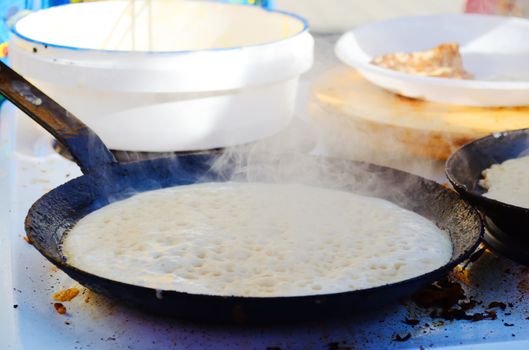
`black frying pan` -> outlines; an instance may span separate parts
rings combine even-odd
[[[446,162],[446,173],[449,180],[461,196],[477,207],[485,215],[485,221],[493,236],[487,234],[487,242],[494,248],[507,255],[524,263],[529,264],[529,253],[525,252],[529,246],[529,209],[512,205],[482,196],[487,191],[478,184],[483,177],[481,172],[494,164],[501,163],[509,159],[517,158],[523,155],[529,155],[529,129],[516,130],[492,134],[467,144],[452,154]],[[521,250],[515,249],[524,246]],[[507,248],[506,244],[512,246]]]
[[[398,170],[362,163],[326,158],[317,158],[318,163],[325,163],[331,176],[333,169],[347,167],[350,191],[385,198],[428,218],[450,233],[453,246],[453,256],[447,264],[434,271],[400,282],[373,288],[332,294],[289,297],[229,297],[191,294],[174,291],[162,291],[123,283],[99,277],[71,266],[61,253],[61,241],[66,232],[82,217],[108,204],[111,197],[113,201],[124,199],[136,193],[161,188],[190,184],[200,181],[222,181],[231,174],[214,172],[209,166],[212,156],[200,155],[165,158],[122,164],[118,163],[99,138],[84,124],[5,65],[0,64],[0,92],[45,128],[61,143],[68,148],[84,174],[47,193],[32,206],[26,218],[25,229],[35,248],[50,261],[74,279],[94,291],[120,300],[130,305],[154,312],[192,319],[224,321],[269,321],[316,318],[329,315],[345,314],[358,310],[380,306],[408,295],[445,274],[469,256],[479,243],[483,229],[478,213],[453,192],[436,183]]]

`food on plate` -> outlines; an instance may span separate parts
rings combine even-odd
[[[74,288],[65,289],[53,294],[52,298],[56,301],[61,302],[71,301],[73,299],[79,294],[79,289],[74,287]]]
[[[459,45],[456,43],[443,43],[430,50],[406,53],[402,52],[392,53],[376,57],[372,60],[372,64],[385,68],[410,74],[435,77],[462,79],[472,79],[473,76],[464,69],[461,56],[459,50]]]
[[[353,194],[349,192],[302,185],[227,182],[187,185],[141,193],[124,200],[112,203],[85,216],[65,236],[62,249],[68,263],[84,271],[117,281],[159,289],[211,295],[269,297],[323,294],[368,288],[408,279],[436,269],[449,261],[452,253],[451,241],[447,233],[425,218],[385,200]]]
[[[495,164],[481,172],[484,178],[480,181],[480,185],[488,190],[483,196],[509,204],[525,208],[529,208],[529,176],[527,176],[529,168],[529,156],[519,158],[507,160],[500,164]]]

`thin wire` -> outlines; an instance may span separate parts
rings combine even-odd
[[[102,47],[103,49],[107,48],[109,44],[113,34],[116,30],[120,22],[126,14],[128,11],[130,4],[130,0],[129,1],[129,3],[125,9],[119,16],[115,22],[112,28],[103,42]],[[126,30],[125,32],[121,38],[117,41],[116,47],[116,49],[125,37],[126,35]]]
[[[132,46],[132,50],[135,51],[136,45],[136,39],[135,35],[136,27],[136,23],[135,4],[135,0],[129,0],[129,1],[131,5],[131,36]]]
[[[152,28],[152,1],[150,0],[148,0],[148,47],[149,51],[153,51],[152,41],[153,37]]]

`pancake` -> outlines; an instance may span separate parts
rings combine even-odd
[[[443,43],[429,50],[405,53],[401,52],[393,53],[380,56],[373,59],[371,63],[381,67],[409,74],[415,75],[446,78],[465,79],[472,79],[472,75],[466,71],[463,66],[462,59],[459,49],[458,43]]]
[[[495,164],[483,171],[484,179],[480,181],[480,185],[488,190],[483,196],[509,204],[525,208],[529,208],[529,178],[527,175],[529,168],[529,156],[524,157],[508,160],[500,164]]]
[[[264,297],[324,294],[369,288],[408,279],[436,269],[449,261],[453,250],[448,234],[424,217],[384,200],[341,191],[303,185],[225,182],[188,185],[141,193],[127,199],[113,203],[89,214],[78,222],[65,237],[62,248],[68,262],[81,270],[117,281],[159,289],[211,295]]]

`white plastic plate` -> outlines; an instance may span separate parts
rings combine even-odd
[[[338,41],[335,48],[336,54],[341,61],[355,68],[369,81],[386,89],[404,96],[443,103],[476,106],[514,106],[529,105],[529,20],[518,18],[468,14],[444,15],[409,17],[373,23],[347,32]],[[459,43],[465,69],[474,75],[474,80],[467,80],[417,76],[379,67],[370,63],[374,57],[389,53],[427,50],[447,41]]]

